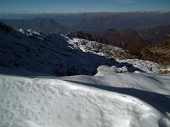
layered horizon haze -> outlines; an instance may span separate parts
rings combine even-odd
[[[81,12],[118,12],[137,11],[155,11],[159,10],[164,11],[170,11],[169,4],[170,6],[170,1],[168,0],[28,0],[30,1],[22,0],[0,0],[0,12],[3,13],[1,12],[25,11],[29,11],[37,13],[41,12],[45,12],[49,13],[53,12],[57,13],[74,12],[72,13]]]

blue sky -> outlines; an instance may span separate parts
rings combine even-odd
[[[143,11],[162,10],[170,10],[170,0],[0,0],[0,12],[7,11],[23,11],[42,12],[115,12],[134,11]]]

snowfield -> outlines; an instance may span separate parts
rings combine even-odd
[[[31,76],[31,73],[20,71],[20,75],[23,73],[24,76],[7,75],[10,70],[3,69],[4,74],[0,74],[0,126],[3,127],[77,127],[116,127],[114,126],[121,127],[170,127],[170,75],[161,75],[142,73],[118,73],[116,67],[100,66],[98,69],[98,73],[94,76],[81,75],[75,76],[56,77],[48,76]]]

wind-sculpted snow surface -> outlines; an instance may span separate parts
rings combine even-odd
[[[28,76],[24,77],[5,75],[0,74],[0,126],[3,127],[77,127],[143,127],[169,127],[170,125],[170,85],[170,75],[158,75],[142,73],[117,73],[118,68],[114,67],[102,66],[98,68],[98,73],[94,76],[87,76],[83,75],[66,77],[40,77],[37,75],[36,77]],[[30,75],[32,73],[24,72]],[[7,74],[10,70],[6,70]]]

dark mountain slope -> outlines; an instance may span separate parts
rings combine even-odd
[[[143,40],[134,29],[128,28],[126,29],[122,29],[124,30],[117,31],[113,29],[109,29],[97,35],[99,36],[106,39],[111,42],[118,46],[119,47],[124,48],[122,49],[133,50],[139,50],[143,48],[149,44]]]
[[[165,41],[160,43],[153,44],[146,47],[141,51],[142,59],[149,60],[155,62],[156,62],[165,66],[170,66],[170,40]]]

